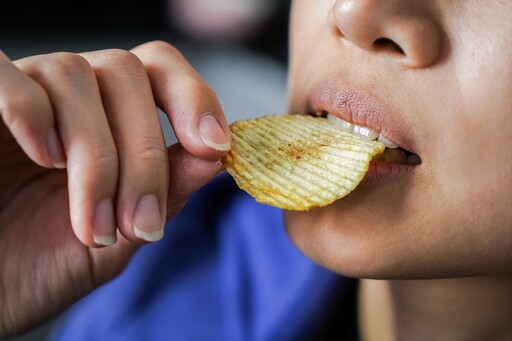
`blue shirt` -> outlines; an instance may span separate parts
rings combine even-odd
[[[357,338],[355,303],[357,286],[356,280],[337,275],[315,264],[300,253],[290,242],[286,235],[282,220],[282,211],[256,202],[244,192],[240,191],[228,175],[222,175],[195,194],[178,216],[167,223],[164,239],[156,243],[145,245],[136,253],[123,273],[74,305],[59,321],[50,340],[270,340],[321,340],[332,339],[351,340]]]

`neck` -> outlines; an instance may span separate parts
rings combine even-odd
[[[512,340],[512,277],[479,277],[458,279],[381,281],[363,280],[360,293],[360,311],[361,331],[364,340]]]

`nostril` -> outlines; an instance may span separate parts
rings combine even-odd
[[[383,51],[392,53],[396,53],[400,54],[405,55],[405,53],[403,49],[396,43],[392,40],[387,38],[380,38],[376,40],[375,40],[373,44],[373,48],[377,51]]]

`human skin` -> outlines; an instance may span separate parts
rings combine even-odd
[[[229,149],[230,133],[222,109],[215,94],[175,48],[164,42],[151,42],[127,51],[113,49],[79,54],[59,53],[29,57],[12,62],[0,52],[0,115],[0,246],[0,337],[24,331],[50,318],[120,272],[139,245],[162,238],[164,219],[174,216],[184,204],[189,196],[223,169],[218,159]],[[180,143],[166,148],[157,111],[157,105],[166,112]]]
[[[306,213],[286,212],[286,224],[290,237],[303,252],[322,265],[348,276],[385,279],[436,278],[484,275],[488,277],[441,280],[379,282],[391,301],[386,307],[404,340],[444,339],[428,332],[438,331],[452,338],[496,339],[508,337],[511,305],[511,233],[508,205],[512,156],[508,146],[512,131],[509,126],[511,77],[510,17],[512,5],[504,1],[489,3],[470,1],[344,1],[295,0],[293,10],[290,81],[290,110],[299,114],[312,111],[311,92],[321,84],[360,99],[377,111],[383,132],[422,158],[421,166],[394,166],[394,174],[365,182],[349,196],[331,206]],[[130,51],[111,50],[79,55],[65,54],[38,56],[12,62],[5,56],[0,56],[0,108],[3,122],[0,126],[0,269],[0,336],[23,331],[51,317],[121,271],[134,250],[145,241],[134,233],[134,213],[138,200],[155,193],[160,209],[148,209],[141,222],[147,239],[157,240],[164,217],[173,217],[189,195],[221,171],[217,159],[225,153],[205,144],[198,131],[199,118],[211,112],[226,132],[226,123],[216,96],[173,48],[161,42],[146,44]],[[155,116],[155,104],[165,109],[182,144],[166,149]],[[111,197],[113,207],[102,205],[102,219],[94,224],[95,206]],[[207,125],[218,147],[226,142],[219,130]],[[46,143],[52,127],[58,127],[59,139]],[[98,248],[114,241],[115,226],[119,226],[116,245]],[[376,323],[362,315],[363,326]]]
[[[291,29],[289,95],[290,111],[296,113],[331,111],[345,120],[375,128],[396,143],[421,157],[421,166],[401,165],[374,166],[370,177],[348,196],[327,207],[304,212],[285,212],[286,227],[290,237],[302,252],[320,264],[338,273],[354,277],[380,279],[432,279],[418,282],[394,281],[386,283],[396,321],[402,321],[404,311],[430,311],[422,316],[426,321],[437,314],[437,323],[452,321],[457,314],[469,316],[477,312],[486,318],[477,323],[466,321],[468,334],[495,318],[495,333],[511,337],[507,321],[512,321],[512,212],[509,199],[512,194],[512,152],[508,143],[512,138],[512,47],[509,40],[512,35],[512,3],[505,1],[421,1],[393,0],[328,1],[296,0],[293,4]],[[459,297],[461,302],[480,301],[496,303],[492,310],[476,304],[472,310],[466,305],[455,305],[448,297]],[[420,340],[416,328],[406,339]],[[490,335],[483,332],[471,334],[473,339]],[[493,289],[497,295],[493,299],[485,300]],[[467,278],[450,281],[437,279],[456,277]],[[400,333],[408,329],[401,323]],[[486,280],[470,277],[489,276]],[[454,309],[445,309],[448,301]],[[400,309],[407,305],[418,309]]]

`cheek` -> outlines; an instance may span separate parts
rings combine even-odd
[[[437,171],[436,176],[441,188],[445,188],[445,194],[454,198],[454,202],[460,202],[459,208],[482,215],[482,219],[499,215],[503,217],[496,224],[511,224],[507,206],[512,193],[512,150],[509,146],[512,139],[512,126],[509,121],[512,116],[512,49],[510,42],[511,22],[508,18],[510,12],[503,5],[500,11],[486,12],[498,8],[491,6],[483,6],[475,2],[468,3],[463,12],[452,22],[450,26],[452,51],[444,82],[450,84],[445,96],[437,101],[446,105],[434,111],[436,116],[432,121],[438,123],[438,142],[433,148],[439,155],[436,159]],[[494,209],[483,209],[489,201],[493,203]]]
[[[322,65],[327,69],[327,65],[315,63],[320,55],[326,52],[324,50],[326,45],[324,41],[329,38],[327,26],[328,27],[327,16],[332,5],[330,1],[305,0],[293,1],[290,31],[290,49],[289,72],[289,99],[295,99],[305,97],[304,89],[307,89],[312,78],[311,72],[319,73],[323,72]],[[292,103],[291,108],[295,107]]]
[[[447,236],[456,242],[463,241],[465,245],[471,245],[474,254],[469,257],[479,254],[481,258],[488,257],[488,264],[484,264],[483,267],[507,265],[507,258],[510,266],[511,257],[503,257],[503,251],[512,249],[512,214],[510,197],[512,197],[512,155],[508,140],[512,142],[512,131],[509,124],[501,120],[503,114],[489,111],[483,116],[482,111],[472,112],[468,109],[466,120],[454,125],[450,135],[441,138],[443,144],[436,147],[438,152],[432,162],[436,165],[432,183],[440,198],[440,205],[437,210],[445,213],[445,221],[451,220],[451,224],[447,227]],[[477,108],[478,104],[474,102],[473,109]]]
[[[440,197],[453,208],[453,212],[463,212],[467,225],[476,224],[482,228],[487,227],[490,231],[496,226],[512,226],[512,215],[509,202],[512,195],[512,149],[509,144],[512,139],[512,126],[509,121],[512,116],[512,63],[505,63],[500,59],[494,62],[488,55],[489,47],[482,47],[481,51],[470,54],[454,55],[450,76],[444,78],[452,80],[444,82],[452,85],[437,100],[438,105],[431,110],[431,130],[435,132],[430,143],[428,164],[432,164],[432,177],[433,187],[437,188]],[[462,46],[457,50],[465,50]]]

